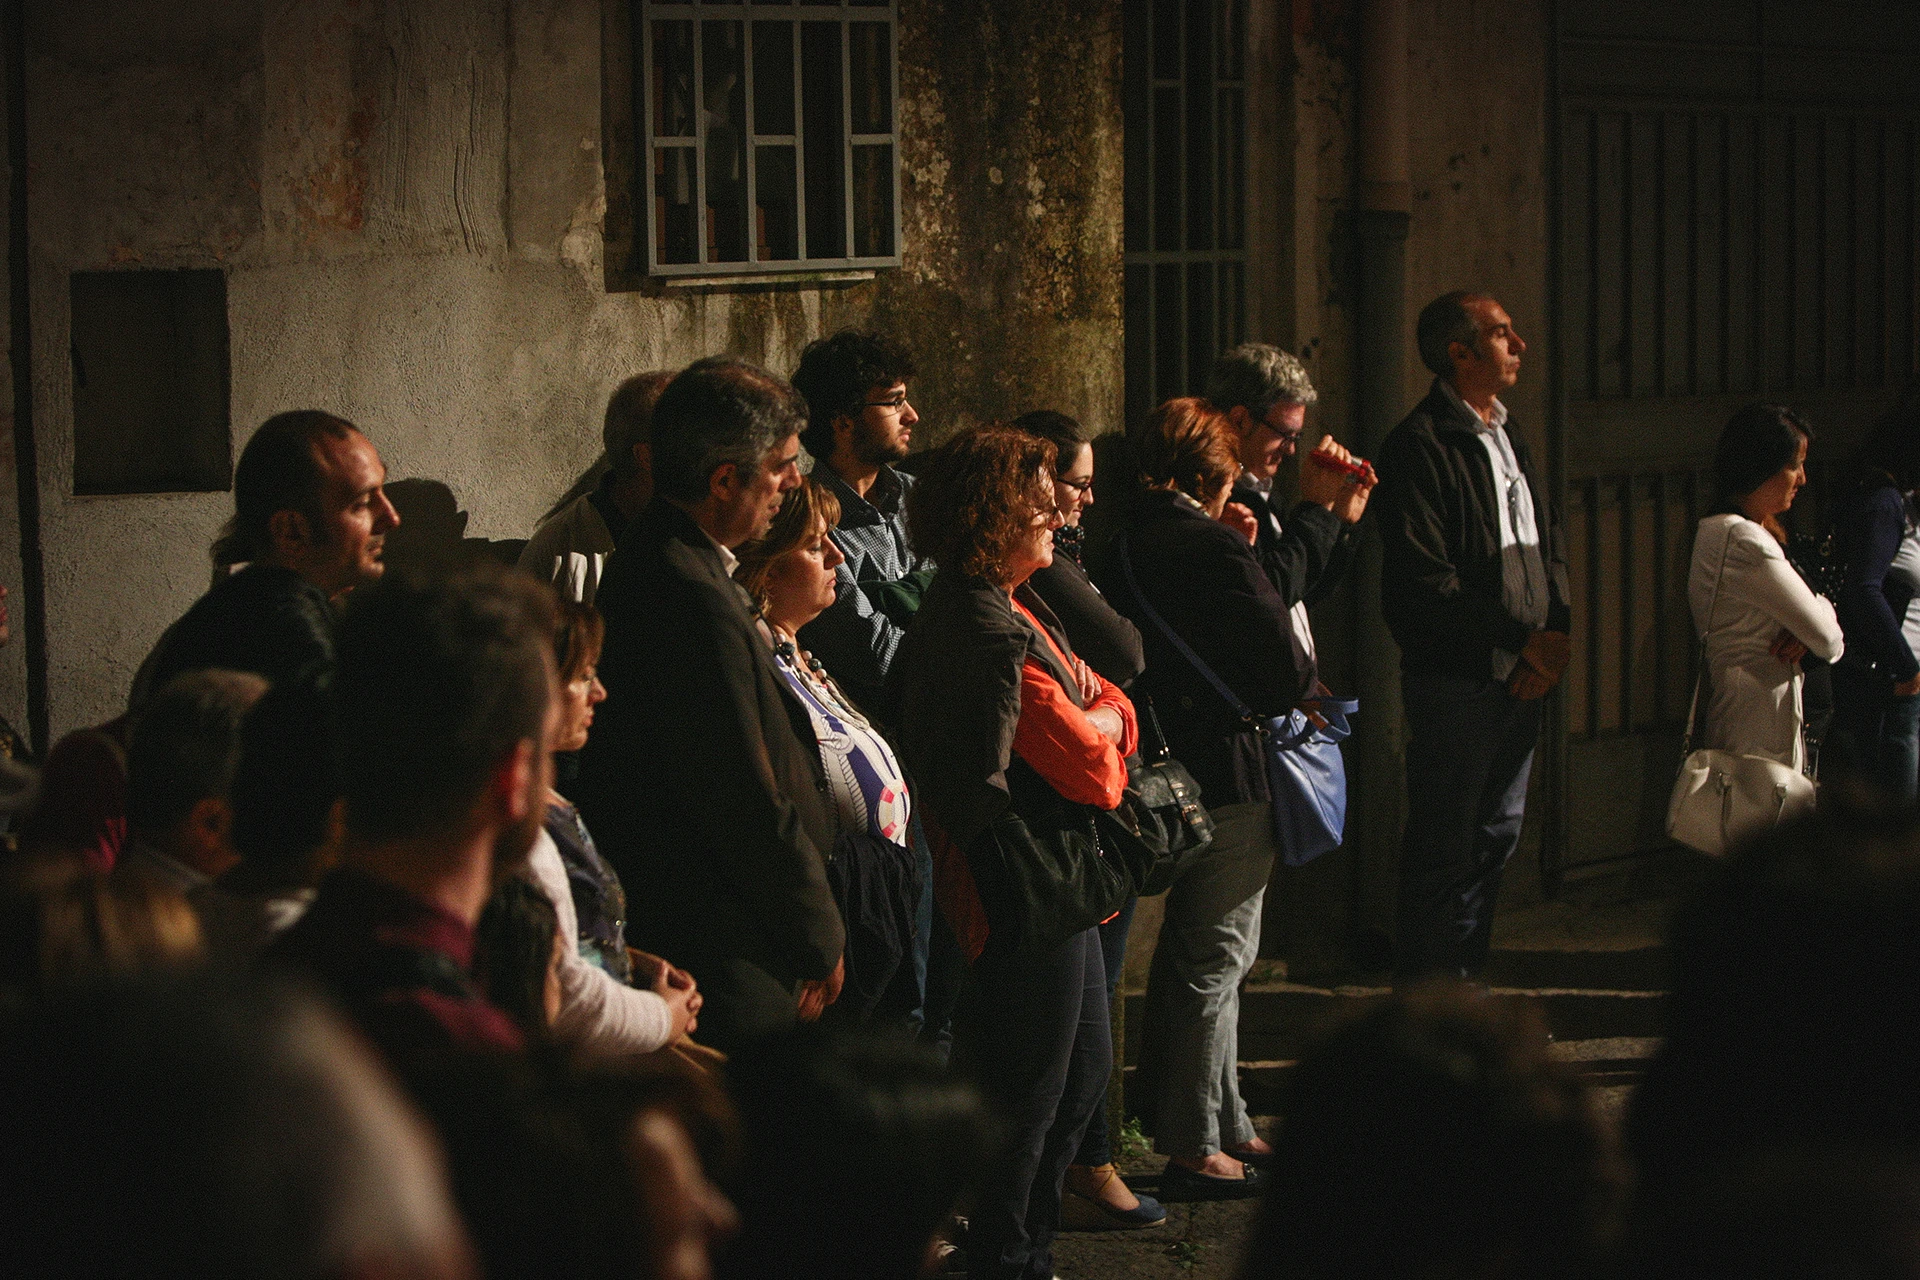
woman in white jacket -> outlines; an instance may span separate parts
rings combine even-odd
[[[1755,404],[1737,412],[1722,433],[1715,455],[1716,508],[1699,523],[1689,579],[1689,602],[1696,628],[1703,637],[1711,699],[1701,708],[1705,731],[1696,733],[1695,746],[1769,757],[1791,767],[1803,767],[1800,660],[1810,652],[1830,662],[1842,655],[1843,638],[1833,605],[1810,589],[1786,557],[1780,519],[1806,481],[1805,461],[1812,430],[1787,408]]]

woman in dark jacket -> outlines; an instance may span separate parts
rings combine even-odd
[[[1913,493],[1920,487],[1920,389],[1915,389],[1878,422],[1859,454],[1858,485],[1842,499],[1833,524],[1846,579],[1836,601],[1846,649],[1832,671],[1834,719],[1823,764],[1828,777],[1848,773],[1902,803],[1913,803],[1920,770],[1920,666],[1915,642],[1920,640],[1920,609],[1913,604],[1920,591],[1920,531],[1917,527]]]
[[[1076,654],[1104,678],[1126,689],[1145,668],[1140,630],[1105,599],[1084,568],[1082,512],[1094,503],[1094,451],[1080,423],[1064,414],[1042,410],[1021,415],[1011,426],[1055,445],[1057,459],[1053,493],[1065,524],[1055,532],[1053,563],[1033,573],[1024,589],[1038,595],[1058,617]],[[1167,1215],[1152,1197],[1140,1197],[1129,1188],[1113,1162],[1105,1104],[1090,1119],[1080,1150],[1067,1174],[1062,1214],[1066,1229],[1128,1229],[1156,1225]],[[1117,916],[1099,927],[1110,1007],[1124,969],[1126,942],[1138,900],[1130,894]]]
[[[1142,1075],[1157,1081],[1155,1149],[1171,1158],[1161,1186],[1193,1199],[1255,1195],[1260,1181],[1246,1168],[1271,1152],[1252,1127],[1236,1083],[1238,990],[1258,951],[1263,898],[1277,849],[1261,740],[1146,614],[1143,599],[1257,715],[1282,715],[1314,690],[1315,673],[1295,655],[1288,608],[1255,556],[1251,521],[1232,522],[1226,504],[1239,463],[1228,420],[1202,400],[1185,398],[1162,404],[1136,444],[1145,492],[1137,497],[1107,588],[1110,599],[1135,617],[1145,638],[1148,665],[1137,687],[1150,693],[1172,750],[1198,780],[1216,825],[1213,844],[1177,869],[1148,982]]]
[[[1137,748],[1133,708],[1125,694],[1078,659],[1050,609],[1021,587],[1053,558],[1053,536],[1062,523],[1051,484],[1055,449],[1045,441],[1001,428],[964,432],[937,451],[908,498],[909,537],[939,568],[895,660],[904,748],[933,855],[939,904],[973,965],[973,1001],[959,1021],[955,1053],[971,1058],[1010,1130],[1007,1154],[990,1175],[971,1216],[967,1245],[970,1276],[1020,1280],[1049,1275],[1061,1180],[1106,1085],[1112,1052],[1097,920],[1050,919],[1028,886],[1052,884],[1041,871],[1042,841],[1078,822],[1072,815],[1117,808],[1126,784],[1125,758]]]

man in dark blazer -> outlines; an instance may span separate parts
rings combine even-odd
[[[655,407],[651,439],[656,497],[623,534],[595,597],[607,626],[598,672],[609,693],[582,757],[577,799],[598,844],[623,879],[630,911],[628,939],[692,972],[704,994],[700,1039],[728,1051],[830,1004],[842,979],[844,931],[823,870],[834,828],[820,789],[819,754],[808,723],[788,711],[770,649],[732,577],[733,548],[765,533],[788,491],[799,485],[798,434],[806,419],[803,399],[779,377],[742,362],[715,356],[692,365],[669,384]]]
[[[1501,874],[1518,841],[1544,697],[1564,672],[1570,653],[1565,560],[1559,520],[1498,395],[1515,384],[1525,346],[1499,302],[1483,295],[1451,292],[1425,307],[1416,326],[1420,355],[1435,377],[1430,393],[1385,440],[1379,457],[1383,612],[1401,652],[1404,702],[1410,735],[1406,753],[1409,819],[1403,839],[1395,970],[1400,981],[1438,972],[1475,978],[1485,964]]]

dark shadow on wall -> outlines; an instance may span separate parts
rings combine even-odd
[[[459,509],[457,499],[444,481],[410,478],[387,484],[385,492],[402,520],[400,526],[387,536],[383,559],[389,568],[411,573],[441,574],[478,560],[492,558],[510,566],[514,564],[526,540],[492,540],[464,536],[471,515]]]

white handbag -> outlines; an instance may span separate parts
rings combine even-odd
[[[1803,735],[1795,734],[1792,766],[1768,757],[1714,749],[1693,749],[1695,718],[1707,664],[1703,640],[1701,658],[1682,748],[1684,759],[1670,798],[1666,830],[1672,839],[1709,855],[1722,856],[1737,843],[1814,807],[1816,784],[1804,771]],[[1719,587],[1718,577],[1706,616],[1710,627]],[[1727,556],[1724,547],[1721,568],[1723,575]],[[1794,700],[1799,701],[1798,674]]]

